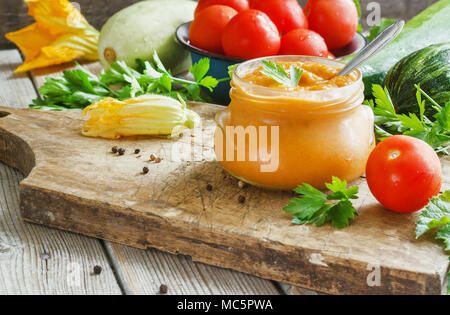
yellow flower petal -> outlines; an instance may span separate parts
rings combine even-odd
[[[99,32],[91,26],[80,12],[67,0],[25,0],[29,8],[28,14],[33,17],[37,22],[18,31],[6,34],[5,37],[16,44],[25,56],[25,60],[24,64],[17,68],[15,72],[23,72],[35,69],[68,62],[80,57],[90,60],[98,60],[97,46],[98,42]]]

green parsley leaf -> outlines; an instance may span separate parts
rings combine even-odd
[[[395,108],[393,104],[388,91],[386,87],[384,87],[384,88],[379,85],[373,85],[372,90],[373,88],[373,94],[375,98],[375,102],[377,106],[378,109],[384,110],[389,113],[396,114]]]
[[[196,82],[198,82],[202,80],[206,75],[209,70],[210,66],[210,60],[207,58],[203,58],[196,64],[192,66],[190,70],[193,75]]]
[[[236,64],[229,66],[228,69],[229,78],[231,79],[233,75],[235,70],[239,64]]]
[[[33,101],[29,108],[59,111],[69,109],[81,109],[106,97],[112,97],[122,100],[146,94],[156,94],[165,95],[177,99],[178,93],[183,100],[208,101],[207,97],[202,96],[200,86],[212,91],[221,80],[206,75],[210,67],[209,59],[203,59],[191,67],[191,72],[196,81],[192,81],[174,77],[165,67],[155,52],[153,56],[153,61],[136,60],[136,70],[130,67],[123,61],[112,63],[109,69],[105,71],[98,77],[78,64],[74,70],[64,71],[61,78],[46,78],[46,82],[39,90],[41,97]]]
[[[354,3],[356,7],[358,14],[358,20],[360,19],[362,14],[361,7],[359,1],[360,0],[353,0]],[[358,23],[357,32],[362,32],[363,30],[361,23]]]
[[[286,71],[282,65],[278,65],[273,62],[269,60],[262,60],[263,67],[262,74],[271,78],[279,83],[290,87],[294,87],[298,86],[300,80],[303,73],[303,71],[293,65],[289,68],[290,76],[288,75]]]
[[[428,232],[432,230],[436,230],[436,239],[443,241],[445,246],[444,250],[450,253],[450,190],[447,190],[442,194],[431,199],[429,203],[419,216],[415,231],[416,235],[416,239]],[[447,293],[450,294],[450,271],[447,275]]]
[[[327,195],[306,183],[294,189],[294,191],[302,196],[299,198],[294,198],[290,199],[290,204],[283,208],[284,211],[294,216],[292,223],[298,225],[315,223],[317,226],[321,226],[327,222],[331,222],[333,226],[339,229],[346,228],[358,213],[351,203],[350,199],[357,199],[358,187],[351,187],[347,189],[347,183],[334,176],[331,183],[327,183],[327,188],[331,190],[331,194]]]
[[[450,270],[449,273],[447,275],[447,294],[450,294]],[[450,256],[449,259],[450,261]]]
[[[421,89],[419,85],[416,85],[417,91],[416,95],[420,113],[418,117],[415,113],[403,114],[397,114],[387,89],[383,88],[379,85],[373,85],[372,88],[375,101],[366,101],[365,104],[370,106],[373,110],[375,116],[376,132],[380,135],[379,140],[382,140],[387,137],[397,134],[403,134],[418,138],[428,143],[436,152],[441,153],[448,154],[448,150],[450,141],[450,101],[443,107],[438,104]],[[434,117],[434,122],[424,115],[427,99],[437,111]],[[424,95],[426,99],[421,99]]]
[[[448,224],[443,227],[437,230],[436,239],[442,240],[446,246],[445,249],[445,251],[450,251],[450,224]]]
[[[432,198],[428,205],[425,208],[420,215],[416,227],[416,238],[418,238],[427,232],[438,227],[444,226],[450,223],[450,189],[439,196]]]

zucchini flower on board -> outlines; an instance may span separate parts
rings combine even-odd
[[[100,137],[110,139],[117,139],[123,136],[152,135],[167,135],[171,137],[177,136],[186,129],[192,129],[200,123],[200,116],[196,113],[186,107],[186,103],[180,97],[180,101],[165,96],[149,94],[130,99],[124,101],[120,101],[113,98],[106,98],[85,108],[82,115],[88,117],[83,126],[82,134],[86,136],[95,137]]]
[[[83,58],[87,60],[98,60],[97,44],[98,45],[99,32],[89,24],[82,14],[68,0],[25,0],[29,9],[28,14],[34,18],[36,22],[18,31],[7,33],[5,37],[16,44],[25,56],[25,62],[14,71],[17,72],[25,72],[34,69],[60,64],[71,61],[78,58]]]

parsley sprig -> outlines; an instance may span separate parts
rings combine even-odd
[[[420,215],[416,227],[416,238],[418,238],[431,230],[436,229],[436,239],[442,240],[446,246],[445,251],[450,251],[450,190],[448,190],[439,196],[432,198],[428,205],[425,208]]]
[[[295,65],[291,65],[289,70],[290,74],[289,76],[286,71],[282,65],[278,65],[273,62],[269,60],[263,60],[262,63],[263,67],[262,74],[271,78],[279,83],[290,87],[294,87],[298,86],[300,80],[304,70],[301,70],[297,67]]]
[[[416,238],[418,238],[434,229],[436,233],[435,239],[442,240],[445,246],[445,251],[450,252],[450,190],[447,190],[442,194],[432,199],[422,212],[416,225]],[[450,271],[447,275],[447,293],[450,294]]]
[[[372,89],[375,101],[371,100],[365,101],[365,104],[370,106],[373,110],[375,115],[376,132],[380,135],[379,141],[396,134],[402,134],[418,138],[428,143],[436,152],[448,155],[448,150],[450,146],[450,101],[443,107],[437,103],[426,93],[420,87],[420,85],[416,85],[417,92],[416,94],[419,110],[419,116],[413,113],[405,114],[397,114],[387,89],[383,88],[379,85],[373,85]],[[424,115],[425,111],[426,101],[430,102],[432,107],[437,111],[432,120]]]
[[[308,184],[304,184],[293,190],[302,196],[299,198],[294,198],[290,200],[290,204],[283,208],[284,211],[294,216],[292,223],[298,225],[315,223],[317,226],[321,226],[327,222],[331,222],[331,225],[339,229],[346,228],[349,224],[349,220],[353,220],[358,213],[351,202],[352,199],[358,199],[357,195],[359,190],[357,186],[347,188],[347,182],[343,181],[336,177],[332,177],[332,182],[326,184],[327,188],[333,193],[327,195]]]
[[[210,67],[209,59],[204,58],[191,67],[190,71],[195,81],[188,80],[175,77],[165,68],[155,51],[152,62],[136,59],[137,69],[127,66],[125,62],[119,61],[112,64],[110,68],[98,76],[78,64],[74,70],[64,71],[62,77],[55,78],[47,77],[45,83],[39,90],[41,97],[34,100],[30,107],[35,109],[54,110],[81,109],[106,97],[111,97],[123,100],[146,94],[160,94],[178,99],[178,94],[185,100],[208,101],[201,93],[202,86],[211,91],[222,81],[206,75]]]

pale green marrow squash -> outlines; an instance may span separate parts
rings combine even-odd
[[[120,11],[113,16],[106,22],[101,31],[98,48],[100,60],[103,66],[107,68],[113,61],[123,60],[130,66],[134,67],[136,58],[147,60],[151,60],[154,51],[156,51],[164,65],[174,73],[180,73],[188,70],[191,64],[189,54],[176,40],[174,36],[175,31],[178,26],[186,22],[193,20],[195,10],[197,3],[190,0],[148,0],[139,2]]]

